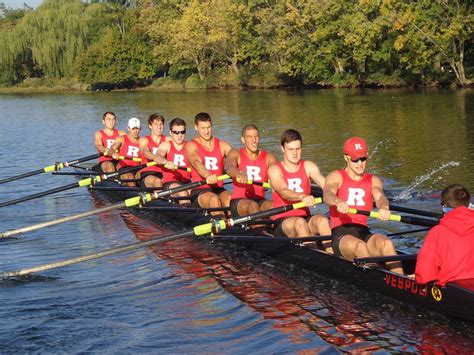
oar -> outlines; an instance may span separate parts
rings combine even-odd
[[[417,225],[421,226],[432,227],[438,224],[439,220],[434,219],[422,218],[411,216],[403,216],[394,214],[390,214],[389,220],[401,222],[409,224]],[[353,208],[349,208],[349,213],[354,214],[360,214],[368,216],[372,218],[379,218],[379,213],[375,211],[368,211],[358,210]]]
[[[440,218],[443,216],[441,213],[439,213],[428,211],[417,209],[405,207],[404,206],[394,205],[390,204],[390,210],[423,216],[427,217]],[[323,191],[319,186],[312,184],[311,187],[312,195],[319,197],[323,197]],[[389,201],[391,201],[390,198]]]
[[[265,188],[271,188],[271,186],[269,182],[262,182],[251,180],[249,180],[245,183],[247,184],[251,184],[255,185],[262,186]]]
[[[390,210],[411,214],[435,218],[441,218],[443,215],[440,213],[410,208],[402,206],[394,205],[390,204]]]
[[[34,225],[28,226],[21,228],[0,233],[0,238],[6,238],[17,234],[24,233],[63,223],[87,217],[93,215],[110,211],[116,209],[128,207],[133,207],[139,205],[143,205],[150,201],[165,197],[176,193],[204,185],[207,181],[203,180],[203,181],[194,182],[159,192],[148,193],[138,196],[126,199],[126,200],[115,204],[97,209],[46,222],[39,223]],[[218,176],[218,180],[223,180],[230,177],[227,175]]]
[[[215,240],[220,241],[243,242],[260,242],[277,243],[281,243],[300,244],[306,242],[328,241],[333,239],[331,235],[319,236],[311,236],[294,238],[284,237],[277,237],[256,235],[254,236],[224,235],[214,237]],[[387,234],[388,237],[398,235],[401,233],[395,233]],[[408,231],[407,233],[412,231]]]
[[[149,163],[140,165],[128,168],[123,169],[119,172],[117,172],[106,174],[98,175],[94,177],[87,178],[71,184],[59,187],[38,193],[29,195],[12,200],[0,203],[0,208],[19,203],[42,197],[56,193],[79,187],[85,187],[90,186],[102,181],[116,177],[123,174],[141,169],[145,167],[150,166],[156,165],[156,162],[151,162]]]
[[[356,266],[361,266],[368,263],[378,263],[395,261],[412,260],[416,260],[418,255],[419,254],[396,254],[398,255],[378,256],[373,257],[355,258],[353,262]]]
[[[110,249],[65,260],[37,266],[15,271],[0,273],[0,278],[16,277],[71,265],[86,261],[126,252],[140,248],[185,237],[206,235],[216,233],[235,225],[242,224],[257,218],[262,218],[286,212],[292,210],[306,207],[305,202],[299,202],[294,204],[278,207],[248,215],[239,217],[235,219],[223,220],[216,220],[205,224],[199,225],[191,229],[178,233],[162,237],[156,237],[146,241],[141,241],[133,243],[120,247]],[[321,199],[316,199],[315,203],[322,203]]]
[[[53,165],[48,166],[44,168],[14,176],[8,178],[0,179],[0,184],[1,184],[21,179],[40,174],[42,173],[53,172],[69,166],[75,164],[95,159],[101,156],[102,152],[97,154],[91,155],[73,160],[62,163],[56,163]]]
[[[90,170],[86,171],[76,172],[52,172],[52,175],[61,175],[78,176],[86,176],[97,175],[100,173]]]

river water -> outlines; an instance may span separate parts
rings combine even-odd
[[[419,310],[323,277],[261,257],[207,244],[191,239],[181,239],[141,250],[45,272],[31,278],[0,281],[0,343],[2,353],[47,352],[155,353],[162,351],[178,353],[313,352],[403,351],[408,352],[471,352],[474,348],[473,325]],[[344,140],[353,135],[365,137],[370,149],[369,169],[384,179],[386,190],[399,204],[434,211],[439,211],[439,193],[448,183],[462,183],[474,192],[474,136],[474,91],[292,91],[273,91],[141,92],[16,95],[0,95],[0,127],[3,133],[1,141],[0,178],[14,175],[93,153],[93,132],[101,126],[101,113],[110,110],[117,114],[119,128],[125,129],[128,118],[139,117],[143,124],[150,113],[159,112],[167,118],[180,117],[189,122],[188,132],[192,135],[192,119],[197,112],[208,111],[214,119],[215,135],[238,145],[241,127],[250,122],[260,127],[263,147],[279,154],[279,134],[288,127],[302,131],[304,142],[304,158],[316,161],[324,174],[343,166],[342,147]],[[180,226],[165,220],[147,220],[123,210],[108,213],[22,235],[17,238],[0,241],[0,271],[9,271],[69,258],[172,232]],[[94,209],[110,203],[103,195],[82,189],[73,190],[2,208],[0,214],[2,231]],[[1,202],[78,181],[70,176],[50,176],[44,174],[0,185]],[[422,244],[422,234],[394,238],[397,247],[413,252]],[[392,223],[372,225],[388,231],[415,228]]]

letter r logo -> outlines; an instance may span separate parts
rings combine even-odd
[[[132,146],[128,146],[127,156],[132,157],[138,157],[139,149],[139,147]]]
[[[262,179],[260,175],[260,167],[256,166],[247,166],[246,168],[247,172],[247,176],[249,180],[258,181],[262,181]]]
[[[287,178],[288,185],[288,189],[299,193],[303,192],[303,190],[301,186],[302,184],[302,180],[299,178],[289,178],[288,180]]]
[[[218,170],[217,161],[219,160],[215,157],[211,157],[205,156],[204,159],[205,160],[204,163],[206,169],[209,170],[214,171]]]
[[[174,157],[173,163],[178,166],[185,166],[184,160],[184,156],[181,154],[175,154]]]
[[[348,205],[357,206],[365,206],[364,198],[365,194],[364,190],[360,188],[350,188],[349,186],[348,193],[348,197],[347,201]]]
[[[362,150],[362,148],[361,144],[357,143],[356,145],[355,143],[355,149],[358,150]]]

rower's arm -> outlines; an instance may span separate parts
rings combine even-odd
[[[389,208],[389,202],[383,191],[383,184],[382,180],[378,177],[374,176],[372,176],[372,192],[373,198],[377,208],[380,209],[384,209],[388,210]]]
[[[114,143],[109,150],[111,152],[111,156],[115,159],[118,159],[118,153],[120,150],[120,148],[124,142],[124,136],[119,136],[115,141]]]
[[[225,170],[228,175],[233,178],[237,178],[237,181],[242,183],[246,181],[247,179],[246,172],[239,169],[239,152],[235,149],[231,149],[225,160]]]
[[[154,155],[153,154],[150,150],[148,146],[148,139],[143,137],[140,137],[138,143],[140,151],[143,157],[144,157],[150,161],[151,161],[154,159]]]
[[[342,178],[338,171],[332,171],[326,178],[325,185],[323,191],[323,197],[324,203],[329,206],[333,206],[339,203],[346,203],[337,197],[338,190],[342,183]]]
[[[299,201],[307,195],[299,193],[289,189],[287,184],[278,165],[274,165],[269,168],[268,172],[269,180],[273,190],[277,193],[284,199],[292,201]]]
[[[102,136],[100,132],[101,131],[96,131],[95,134],[95,145],[99,153],[105,153],[107,150],[107,148],[103,146],[102,140]]]
[[[222,141],[221,139],[220,144],[220,148],[222,155],[226,158],[229,154],[232,149],[232,146],[226,141]]]
[[[169,162],[166,158],[167,154],[169,153],[170,147],[170,142],[166,141],[163,141],[158,147],[158,149],[155,155],[153,155],[153,160],[159,165],[164,165]]]
[[[309,177],[320,187],[323,189],[325,185],[326,179],[321,173],[319,168],[314,162],[310,161],[305,161],[305,168],[308,173]]]
[[[212,175],[212,173],[207,170],[198,154],[198,150],[197,145],[193,142],[188,142],[185,146],[185,153],[189,163],[191,166],[191,168],[195,170],[198,174],[204,178],[206,178],[210,175]]]

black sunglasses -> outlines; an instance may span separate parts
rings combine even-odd
[[[364,162],[367,160],[367,157],[361,157],[357,159],[352,159],[350,160],[354,163],[358,163],[359,161]]]
[[[186,134],[186,130],[179,131],[171,130],[171,133],[178,135],[181,134]]]

